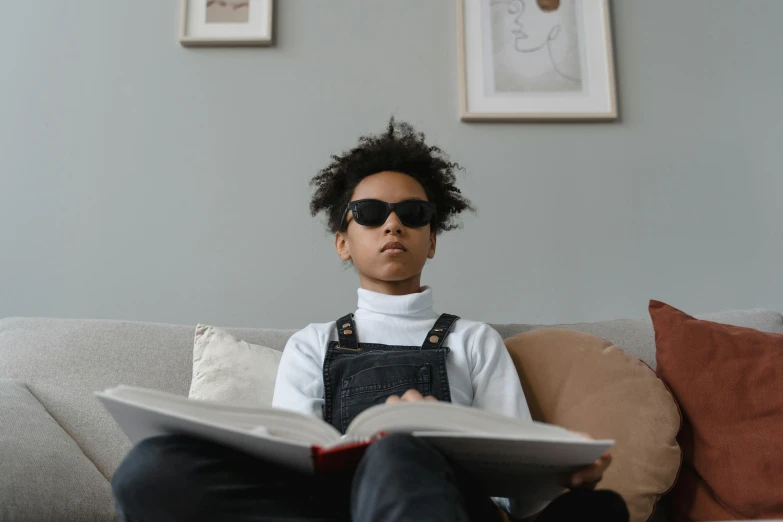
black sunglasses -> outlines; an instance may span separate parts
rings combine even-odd
[[[355,221],[362,226],[374,227],[382,225],[387,219],[393,209],[404,226],[415,228],[422,227],[430,223],[435,213],[435,204],[428,201],[411,199],[396,203],[389,203],[374,199],[365,199],[349,202],[341,220],[342,225],[345,221],[348,211],[352,211]]]

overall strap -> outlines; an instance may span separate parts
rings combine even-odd
[[[353,314],[352,313],[342,317],[336,321],[337,330],[339,339],[339,347],[353,349],[358,349],[358,340],[356,334],[355,324],[353,320]]]
[[[432,349],[441,348],[446,337],[450,329],[459,317],[454,315],[444,313],[438,318],[433,327],[428,333],[422,346],[422,349]]]

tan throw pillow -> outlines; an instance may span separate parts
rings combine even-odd
[[[511,337],[505,341],[520,377],[527,401],[534,419],[562,426],[571,430],[585,432],[596,438],[616,439],[616,444],[611,451],[613,460],[598,488],[617,491],[627,503],[632,522],[644,522],[651,517],[657,500],[674,486],[681,462],[681,452],[676,440],[681,421],[677,404],[665,385],[648,366],[605,340],[588,334],[560,329],[540,329]]]
[[[266,347],[247,343],[216,327],[198,324],[195,334],[193,356],[193,370],[189,398],[227,402],[237,405],[260,407],[271,407],[276,377],[282,352]]]

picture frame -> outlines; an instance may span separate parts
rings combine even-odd
[[[179,41],[181,45],[188,47],[225,46],[268,46],[273,44],[273,9],[274,0],[180,0],[181,4]]]
[[[548,121],[613,120],[618,117],[612,43],[609,0],[456,0],[457,4],[460,120],[468,122],[514,121]]]

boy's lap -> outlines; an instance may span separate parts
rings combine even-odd
[[[112,486],[119,506],[128,510],[143,509],[145,505],[170,505],[173,509],[185,503],[204,512],[262,513],[273,518],[275,514],[293,519],[331,522],[350,521],[350,498],[352,487],[352,476],[320,477],[297,472],[225,446],[185,435],[170,435],[146,439],[133,448],[119,467],[112,481]],[[499,508],[491,517],[487,504],[492,504],[474,481],[460,470],[459,488],[465,495],[464,499],[471,514],[482,512],[482,520],[501,520],[507,520]]]
[[[270,516],[277,513],[295,518],[340,522],[348,520],[348,498],[341,492],[350,491],[350,482],[341,489],[340,481],[323,479],[284,468],[231,448],[188,436],[169,435],[146,439],[133,448],[123,461],[112,479],[112,485],[118,504],[130,502],[158,505],[162,502],[172,506],[180,505],[179,498],[190,503],[201,503],[204,510],[263,513]]]

